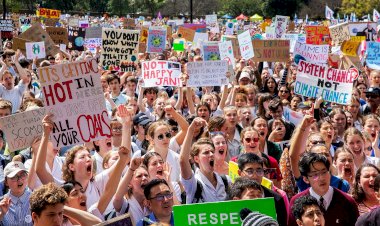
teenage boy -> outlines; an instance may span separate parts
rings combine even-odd
[[[357,206],[353,198],[338,189],[334,188],[330,186],[330,180],[331,176],[329,171],[330,163],[327,158],[323,155],[311,152],[305,152],[302,156],[299,162],[299,170],[304,181],[312,186],[304,191],[294,196],[291,200],[290,204],[292,209],[296,200],[306,195],[310,195],[317,199],[322,210],[323,210],[326,223],[328,225],[354,226],[359,214]],[[289,223],[290,226],[296,226],[297,223],[293,215],[291,215]],[[345,211],[341,211],[343,207]]]
[[[110,98],[114,103],[115,105],[111,104],[110,101],[106,101],[106,106],[109,116],[113,115],[112,114],[112,110],[118,106],[127,102],[127,98],[128,98],[126,95],[121,93],[121,87],[120,80],[119,76],[118,76],[114,74],[111,74],[107,76],[107,82],[109,87],[110,93]]]
[[[292,213],[296,220],[298,226],[325,226],[325,221],[322,210],[321,209],[317,200],[312,196],[308,195],[300,198],[296,200],[292,208]]]

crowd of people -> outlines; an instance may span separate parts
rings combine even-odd
[[[274,198],[276,219],[246,209],[241,211],[242,225],[278,225],[282,226],[311,225],[342,225],[349,226],[378,225],[380,215],[380,100],[380,71],[369,68],[365,63],[360,69],[360,73],[354,82],[351,102],[345,105],[328,102],[321,98],[313,99],[294,94],[294,86],[297,76],[297,67],[292,56],[285,62],[255,62],[251,60],[238,59],[233,74],[229,73],[225,77],[232,78],[229,84],[221,87],[186,87],[188,78],[186,62],[203,61],[200,50],[195,46],[178,53],[170,49],[160,54],[139,53],[139,62],[150,60],[167,60],[182,63],[181,87],[144,87],[140,65],[135,72],[121,72],[103,69],[99,64],[106,108],[110,118],[111,137],[57,150],[50,139],[54,125],[53,121],[54,115],[48,113],[42,120],[43,134],[27,149],[9,153],[6,136],[1,132],[0,141],[0,165],[3,170],[0,176],[0,193],[4,196],[0,202],[0,223],[5,226],[88,225],[94,225],[124,214],[129,213],[133,225],[174,225],[173,205],[267,198]],[[42,61],[24,59],[20,50],[14,51],[10,41],[5,43],[1,58],[0,117],[4,117],[44,106],[44,97],[39,85],[37,68],[93,58],[99,59],[101,53],[100,48],[94,54],[90,50],[61,52],[55,56],[48,56]],[[284,108],[304,114],[298,125],[284,118]],[[237,163],[239,176],[233,183],[229,175],[229,161]],[[300,24],[297,29],[302,33],[304,24]]]

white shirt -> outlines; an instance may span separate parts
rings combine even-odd
[[[96,175],[100,174],[104,169],[103,166],[103,157],[98,154],[98,152],[95,152],[94,155],[93,155],[96,162]]]
[[[145,207],[142,209],[140,204],[138,202],[134,197],[133,194],[131,198],[127,200],[128,199],[123,198],[123,201],[122,206],[120,212],[116,212],[118,217],[119,216],[129,212],[131,215],[131,217],[132,223],[133,221],[135,226],[139,220],[148,215],[151,213],[148,208]]]
[[[109,175],[109,170],[106,170],[101,173],[95,176],[95,177],[94,181],[90,181],[85,191],[85,193],[87,197],[86,206],[88,210],[91,206],[99,201],[101,196],[104,192],[107,181],[108,183]],[[107,208],[105,212],[106,213],[112,211]]]
[[[12,114],[14,113],[20,108],[23,94],[26,89],[26,85],[20,80],[19,84],[12,89],[11,90],[7,90],[1,83],[0,88],[0,97],[11,102],[12,104]]]
[[[378,167],[379,169],[380,167],[380,159],[376,157],[374,157],[366,156],[365,161],[364,159],[364,163],[370,163]]]
[[[56,156],[54,159],[53,163],[53,167],[51,170],[47,162],[45,163],[45,167],[47,171],[47,172],[51,174],[56,184],[64,184],[64,180],[62,178],[62,170],[65,159],[65,157],[60,157]],[[42,184],[41,180],[36,175],[36,180],[33,189],[40,187]],[[28,159],[25,163],[25,166],[29,171],[32,163],[32,159]]]
[[[334,190],[330,185],[329,188],[327,192],[327,193],[322,196],[324,200],[323,202],[324,202],[325,209],[326,211],[331,203],[333,196]],[[317,199],[319,204],[320,198],[321,196],[315,193],[316,192],[312,189],[314,188],[310,188],[309,193],[310,191],[310,195]],[[344,208],[343,206],[342,208]]]

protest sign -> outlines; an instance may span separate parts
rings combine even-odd
[[[366,60],[367,66],[372,69],[380,70],[380,43],[378,42],[367,42],[366,57],[367,55]]]
[[[86,28],[89,27],[89,23],[88,19],[80,19],[78,22],[78,26],[82,28]]]
[[[144,79],[144,87],[153,87],[170,86],[174,86],[181,87],[182,85],[180,78],[181,74],[181,64],[177,62],[165,61],[145,61],[141,62],[143,81]]]
[[[241,57],[239,44],[238,40],[236,36],[227,36],[223,35],[221,39],[222,39],[222,43],[224,41],[231,41],[232,45],[232,47],[234,55],[235,58],[239,58]]]
[[[129,213],[122,215],[111,219],[106,221],[99,224],[94,225],[97,226],[133,226]]]
[[[226,83],[227,79],[226,74],[228,70],[228,65],[227,61],[203,61],[201,62],[191,62],[187,63],[187,67],[189,78],[186,86],[189,87],[215,86],[220,86]]]
[[[92,38],[88,39],[85,39],[84,43],[84,47],[85,47],[93,53],[96,53],[96,48],[101,46],[102,44],[102,39],[100,38]]]
[[[357,40],[376,41],[377,39],[377,35],[376,26],[377,26],[376,22],[350,22],[348,25],[351,38],[352,41]]]
[[[42,120],[46,113],[45,108],[39,108],[37,109],[23,112],[0,118],[0,125],[1,129],[5,134],[9,150],[13,152],[14,151],[23,149],[31,146],[33,142],[36,138],[41,137],[43,130]]]
[[[173,50],[176,51],[183,51],[185,50],[185,46],[186,40],[184,39],[174,39],[173,44]]]
[[[299,35],[297,34],[284,34],[284,37],[285,39],[290,41],[290,53],[293,53],[294,52],[294,48],[296,43],[298,40]]]
[[[117,29],[103,28],[102,35],[102,53],[100,59],[101,65],[109,70],[112,68],[118,67],[118,70],[123,71],[135,71],[136,69],[138,59],[139,41],[140,32],[137,30],[125,30]]]
[[[230,41],[224,41],[219,43],[220,59],[223,60],[227,61],[230,66],[231,64],[234,68],[235,66],[235,60],[233,52],[232,42]]]
[[[68,28],[68,46],[67,44],[68,49],[73,50],[84,51],[84,44],[85,32],[85,28],[75,27],[71,27],[70,25]]]
[[[203,56],[204,61],[213,61],[220,60],[220,55],[218,42],[204,42],[202,46],[202,50]]]
[[[37,11],[37,15],[38,17],[51,18],[60,18],[61,12],[60,10],[51,9],[43,8],[39,8]]]
[[[178,32],[177,33],[179,38],[183,38],[187,40],[188,41],[193,42],[195,34],[195,31],[189,28],[186,28],[181,26],[181,27],[178,28]]]
[[[45,48],[44,43],[45,42],[27,42],[26,45],[26,58],[32,60],[36,58],[38,59],[45,58],[46,56]]]
[[[237,178],[239,177],[238,170],[239,170],[238,165],[236,162],[230,161],[229,162],[229,176],[231,179],[232,183],[234,183],[236,179]]]
[[[109,125],[109,119],[105,104],[103,92],[100,79],[100,73],[96,59],[92,58],[85,61],[77,61],[66,64],[59,64],[47,67],[38,68],[39,79],[41,84],[45,105],[47,112],[53,113],[54,117],[53,119],[54,125],[51,136],[55,148],[77,144],[81,144],[87,142],[111,137],[111,133]]]
[[[245,200],[240,200],[217,202],[201,203],[195,204],[179,205],[173,206],[174,224],[183,226],[204,225],[224,225],[228,226],[235,225],[242,225],[240,217],[240,212],[243,208],[247,208],[253,211],[259,212],[269,216],[276,220],[276,211],[274,202],[274,198],[261,198],[257,199]]]
[[[148,28],[146,27],[142,27],[141,30],[140,42],[143,43],[147,43],[148,35]]]
[[[226,22],[226,29],[225,34],[228,35],[233,35],[234,33],[234,23],[232,22]]]
[[[298,65],[297,72],[297,76],[295,84],[294,91],[296,94],[304,96],[313,98],[317,98],[321,96],[326,101],[332,102],[345,105],[349,104],[351,100],[353,84],[354,78],[356,80],[357,74],[350,70],[340,70],[308,62],[301,60]]]
[[[215,14],[211,15],[206,15],[205,20],[206,20],[207,30],[208,30],[213,33],[220,33],[219,26],[217,19],[217,15]]]
[[[283,34],[285,34],[288,20],[288,17],[286,16],[282,16],[276,15],[275,20],[275,28],[274,26],[275,34],[275,38],[282,38]]]
[[[49,55],[53,56],[60,52],[58,47],[57,47],[52,39],[44,29],[42,29],[41,24],[37,23],[31,27],[19,36],[19,37],[23,39],[28,40],[28,42],[37,42],[44,41],[45,45],[46,54]]]
[[[349,40],[350,41],[344,40],[341,46],[341,51],[342,51],[344,55],[353,56],[357,56],[357,52],[361,43]]]
[[[20,27],[24,25],[31,25],[32,19],[29,17],[24,16],[20,16],[19,19],[19,25]]]
[[[342,23],[337,25],[331,26],[329,27],[331,39],[332,39],[332,45],[335,46],[341,46],[342,42],[346,40],[350,40],[350,35],[349,30],[348,23]]]
[[[123,21],[123,25],[124,29],[135,29],[136,25],[135,23],[135,19],[131,18],[124,18]]]
[[[86,39],[95,38],[102,38],[102,27],[88,27],[87,29],[86,27],[85,33],[85,37]]]
[[[184,27],[192,29],[196,31],[197,32],[205,33],[207,32],[206,25],[207,24],[193,24],[187,23],[182,25],[184,26]]]
[[[66,44],[60,44],[59,47],[60,50],[65,52],[67,47]]]
[[[195,43],[197,47],[198,46],[199,46],[199,48],[201,43],[209,40],[208,35],[208,33],[205,33],[195,32],[194,39],[193,38],[193,43]]]
[[[299,61],[302,60],[315,63],[326,64],[328,59],[329,45],[320,45],[304,44],[297,42],[295,46],[294,53],[294,61],[298,66]]]
[[[46,31],[52,39],[53,40],[55,44],[59,45],[60,44],[64,44],[68,45],[68,33],[66,28],[58,27],[46,27]]]
[[[4,39],[12,39],[13,37],[13,23],[12,19],[0,19],[0,24],[1,38]]]
[[[296,126],[299,125],[303,118],[304,117],[302,113],[294,111],[287,107],[284,107],[284,110],[283,115],[286,121],[288,121],[292,123]]]
[[[55,27],[58,22],[59,22],[59,18],[43,18],[43,22],[45,25],[46,26],[50,26]]]
[[[79,18],[70,17],[68,20],[68,26],[74,27],[78,27],[79,25]]]
[[[306,37],[306,44],[321,45],[330,44],[331,41],[329,28],[326,26],[315,26],[309,25],[305,27]]]
[[[241,34],[238,35],[238,40],[240,48],[240,52],[243,59],[248,60],[254,57],[254,51],[249,31],[246,31]]]
[[[150,27],[148,32],[147,51],[149,53],[161,53],[165,50],[166,46],[166,35],[167,29],[162,27]]]
[[[18,48],[23,54],[24,55],[26,55],[26,44],[29,40],[24,39],[16,37],[13,39],[12,48],[13,50],[17,51]]]
[[[252,42],[254,50],[254,60],[257,61],[267,61],[271,62],[284,61],[288,61],[289,59],[290,40],[253,40]]]

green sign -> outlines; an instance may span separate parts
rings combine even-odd
[[[249,208],[250,210],[259,212],[277,219],[276,214],[275,206],[273,198],[262,198],[264,199],[241,200],[218,202],[205,203],[182,205],[174,206],[173,208],[175,225],[187,226],[196,225],[241,225],[240,213],[241,209],[245,208]]]
[[[175,51],[184,51],[185,50],[184,45],[184,43],[173,43],[173,47]]]

